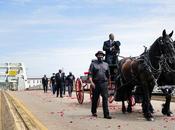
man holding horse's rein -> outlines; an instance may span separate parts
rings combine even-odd
[[[103,61],[103,58],[105,54],[101,51],[98,51],[95,55],[97,58],[97,60],[93,61],[92,62],[89,69],[89,80],[91,84],[92,90],[92,104],[91,108],[92,116],[97,117],[97,108],[98,100],[100,95],[102,96],[103,110],[104,118],[109,119],[113,118],[110,115],[109,117],[108,102],[108,85],[110,77],[110,72],[109,67],[107,63]]]
[[[120,47],[119,49],[120,43],[119,41],[114,41],[114,34],[111,33],[109,36],[109,40],[104,42],[103,49],[106,53],[105,60],[109,65],[112,64],[118,64],[118,56],[120,52]]]

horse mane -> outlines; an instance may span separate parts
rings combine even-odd
[[[150,45],[149,51],[152,51],[152,49],[157,48],[159,45],[160,40],[162,40],[162,37],[158,37],[160,38],[157,38],[151,46]],[[154,49],[153,51],[155,51]]]
[[[158,37],[150,47],[147,51],[146,49],[146,52],[143,53],[142,56],[146,57],[148,63],[151,67],[151,68],[155,69],[153,70],[159,69],[159,65],[157,63],[159,60],[158,56],[159,58],[161,56],[160,47],[159,49],[160,45],[159,47],[160,41],[162,38],[163,37],[159,37],[159,39]]]

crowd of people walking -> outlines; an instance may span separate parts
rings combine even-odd
[[[68,95],[71,97],[72,96],[73,88],[75,80],[75,76],[71,73],[73,72],[68,72],[70,73],[66,76],[64,72],[60,69],[59,69],[57,73],[53,73],[51,77],[50,78],[49,80],[46,76],[45,74],[43,78],[42,77],[42,82],[44,93],[47,93],[48,87],[49,85],[50,87],[50,88],[54,96],[56,93],[56,97],[64,98],[63,97],[64,94],[65,96],[66,90],[68,91]]]

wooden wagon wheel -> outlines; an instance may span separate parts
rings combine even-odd
[[[93,88],[90,84],[90,99],[92,103],[93,92]],[[99,106],[100,102],[100,95],[97,103],[97,108]]]
[[[82,104],[84,100],[84,89],[82,85],[82,82],[80,78],[77,78],[75,85],[76,95],[77,99],[80,105],[81,104]]]

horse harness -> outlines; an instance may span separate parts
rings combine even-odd
[[[130,58],[132,57],[128,58],[131,60],[130,65],[131,70],[130,68],[131,76],[132,78],[128,81],[127,82],[126,78],[122,72],[121,72],[120,76],[121,76],[122,83],[121,87],[123,87],[129,84],[134,84],[136,83],[137,85],[141,84],[137,77],[138,77],[138,74],[134,72],[134,68],[133,66],[136,61],[139,65],[140,65],[147,71],[151,72],[153,79],[154,77],[154,81],[156,80],[157,76],[155,78],[155,75],[158,75],[158,78],[161,72],[160,70],[157,70],[152,66],[150,61],[148,57],[144,55],[142,55],[138,57],[134,57]],[[123,83],[124,82],[126,83]]]

